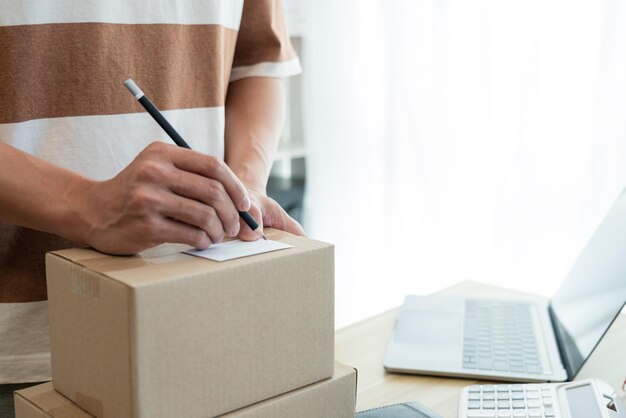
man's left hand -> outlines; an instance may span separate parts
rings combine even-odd
[[[269,197],[265,193],[248,188],[249,195],[251,202],[250,214],[259,224],[262,230],[263,227],[270,227],[288,232],[296,235],[305,236],[305,232],[300,224],[288,215],[285,211],[276,201]],[[240,219],[241,226],[238,238],[245,241],[253,241],[260,238],[259,234],[251,230],[244,221]]]

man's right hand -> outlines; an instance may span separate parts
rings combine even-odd
[[[88,181],[68,192],[67,196],[78,218],[71,239],[91,246],[103,252],[114,254],[133,254],[165,242],[186,244],[202,249],[207,248],[210,244],[222,241],[225,235],[236,236],[240,228],[238,211],[250,210],[250,199],[245,188],[224,162],[217,158],[165,143],[155,142],[146,147],[128,166],[112,179],[105,181]]]

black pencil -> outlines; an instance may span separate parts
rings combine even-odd
[[[154,119],[175,143],[177,145],[184,148],[191,149],[188,144],[165,118],[157,108],[136,84],[132,79],[128,79],[123,83],[145,109]],[[240,216],[253,231],[257,231],[260,227],[254,218],[246,211],[239,211]],[[263,239],[268,240],[263,233],[259,232]]]

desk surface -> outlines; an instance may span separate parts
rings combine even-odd
[[[398,309],[394,309],[336,331],[336,360],[346,363],[358,369],[357,411],[389,404],[410,401],[418,401],[446,418],[456,418],[458,414],[458,402],[461,388],[476,382],[476,380],[421,376],[386,373],[382,365],[387,343],[391,336]],[[593,377],[601,378],[617,389],[621,387],[623,380],[626,376],[626,315],[622,314],[616,321],[580,373],[578,379]],[[488,297],[520,298],[520,293],[498,287],[471,282],[463,282],[438,293],[438,294]],[[537,296],[527,295],[531,299]]]

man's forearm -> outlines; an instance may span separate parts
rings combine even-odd
[[[229,87],[226,104],[225,153],[225,161],[246,186],[256,191],[264,192],[276,149],[284,123],[285,113],[285,102],[284,89],[280,80],[269,78],[248,78],[231,83]]]
[[[76,239],[74,231],[80,219],[77,215],[78,208],[71,207],[71,199],[65,198],[70,194],[75,193],[77,189],[87,187],[90,181],[72,172],[56,166],[28,154],[6,144],[0,143],[0,220],[5,222],[59,235],[69,239]]]
[[[101,251],[113,254],[132,254],[165,242],[186,244],[199,248],[206,248],[212,243],[220,242],[225,235],[236,236],[240,228],[238,211],[248,211],[252,201],[244,186],[221,159],[201,153],[160,142],[155,142],[144,148],[134,160],[114,177],[103,181],[90,180],[68,170],[61,168],[4,144],[0,144],[0,220],[5,222],[59,235],[80,244],[89,245]]]

